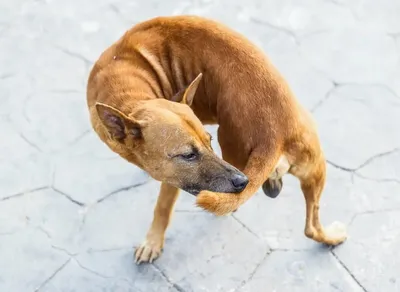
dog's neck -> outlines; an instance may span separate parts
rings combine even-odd
[[[164,99],[173,101],[175,96],[185,90],[192,80],[186,76],[179,78],[167,70],[163,71],[162,63],[157,63],[155,59],[148,63],[146,58],[151,58],[151,55],[143,55],[131,51],[129,55],[114,55],[108,66],[102,70],[105,74],[99,72],[96,77],[96,83],[101,84],[102,90],[96,100],[117,108],[127,114],[144,102],[154,99]],[[201,108],[203,115],[210,112],[210,117],[204,117],[205,121],[214,119],[215,114],[215,103],[209,97],[210,92],[205,93],[205,87],[198,90],[192,107],[194,111]]]
[[[96,102],[101,102],[118,109],[127,114],[135,107],[147,100],[159,98],[160,89],[156,83],[148,79],[152,77],[146,72],[134,67],[129,61],[116,59],[114,64],[110,64],[106,69],[99,72],[95,78],[95,82],[101,86],[102,90],[96,93],[97,95]]]
[[[134,48],[129,47],[122,50],[114,48],[104,53],[103,58],[97,64],[91,73],[91,77],[93,85],[88,92],[89,96],[88,98],[89,106],[93,106],[95,101],[104,103],[117,108],[123,112],[128,114],[133,108],[147,100],[159,98],[171,100],[179,93],[183,91],[204,68],[200,65],[203,63],[199,60],[192,66],[182,69],[182,64],[183,56],[178,55],[171,59],[166,58],[160,60],[153,54],[142,48]],[[208,86],[200,85],[193,103],[192,108],[199,117],[207,123],[213,123],[216,119],[216,100],[220,91],[214,89],[221,89],[222,84],[217,75],[212,70],[208,70],[204,77],[202,83]],[[102,88],[97,93],[94,88]]]

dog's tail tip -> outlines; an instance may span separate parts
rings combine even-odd
[[[241,204],[240,197],[234,194],[219,194],[207,193],[205,194],[200,194],[197,196],[196,205],[201,208],[218,216],[222,216],[232,212],[238,208]]]

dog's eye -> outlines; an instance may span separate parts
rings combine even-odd
[[[187,161],[192,161],[196,159],[197,159],[198,155],[196,153],[192,152],[191,153],[183,154],[179,155],[181,158]]]

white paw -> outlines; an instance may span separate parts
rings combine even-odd
[[[162,251],[162,243],[155,241],[150,241],[146,240],[136,249],[135,254],[135,263],[139,265],[140,264],[144,262],[148,262],[151,263],[160,256],[160,255]]]
[[[328,236],[337,240],[337,244],[341,243],[346,240],[347,236],[347,230],[346,225],[340,222],[336,221],[326,227],[325,231]]]

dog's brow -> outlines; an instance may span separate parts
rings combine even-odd
[[[197,154],[199,153],[199,149],[193,144],[191,146],[192,153],[193,152]]]

